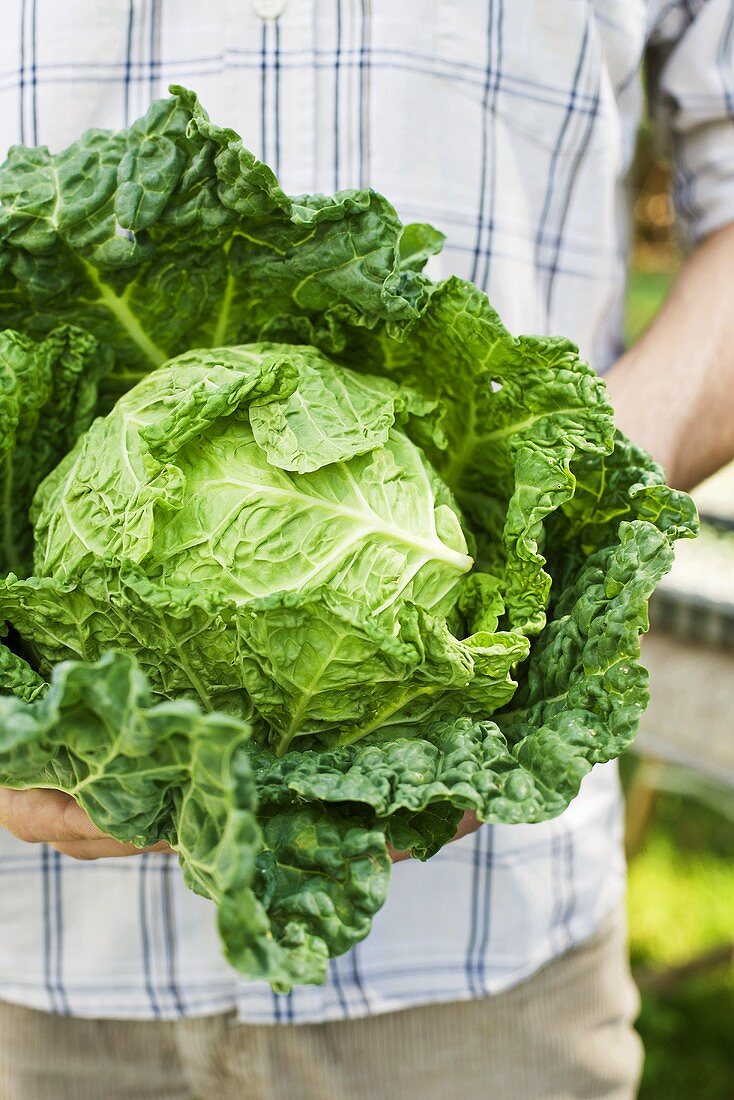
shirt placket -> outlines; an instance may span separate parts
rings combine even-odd
[[[280,177],[280,182],[287,191],[302,192],[311,190],[316,167],[317,137],[316,126],[318,106],[318,56],[316,50],[316,5],[313,0],[250,0],[260,27],[261,61],[259,78],[261,87],[260,154]]]

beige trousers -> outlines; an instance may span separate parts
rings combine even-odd
[[[631,1025],[639,1004],[627,963],[624,917],[620,911],[589,939],[511,990],[486,999],[416,1008],[357,1020],[313,1025],[241,1026],[228,1014],[174,1022],[94,1020],[59,1017],[0,1002],[0,1100],[373,1100],[603,1100],[630,1100],[635,1096],[642,1059],[641,1044]]]

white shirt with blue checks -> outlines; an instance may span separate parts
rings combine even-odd
[[[216,122],[237,128],[248,146],[274,167],[291,193],[371,185],[389,195],[405,220],[428,220],[447,233],[447,247],[431,264],[434,276],[457,273],[481,284],[511,330],[569,335],[599,370],[606,370],[620,351],[628,229],[627,177],[641,106],[642,57],[659,117],[672,136],[680,221],[693,240],[734,219],[734,0],[223,0],[208,4],[187,0],[0,0],[0,145],[45,143],[56,151],[91,126],[120,128],[133,120],[174,81],[195,88]],[[0,999],[55,1012],[97,1017],[170,1018],[235,1009],[241,1020],[260,1023],[316,1021],[359,1016],[427,1002],[478,997],[506,989],[590,934],[619,902],[624,888],[619,786],[614,765],[594,769],[571,808],[555,821],[531,826],[486,827],[447,848],[427,864],[397,865],[389,898],[368,940],[331,964],[327,985],[275,996],[266,985],[242,982],[220,957],[211,904],[184,889],[175,859],[157,854],[84,864],[0,833]]]

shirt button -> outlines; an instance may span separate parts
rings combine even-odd
[[[276,19],[281,15],[285,7],[286,0],[253,0],[253,6],[256,13],[261,19]]]

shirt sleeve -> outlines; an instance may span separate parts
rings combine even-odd
[[[734,0],[658,0],[654,5],[648,42],[647,73],[651,113],[657,124],[669,137],[673,155],[675,208],[684,234],[693,244],[712,231],[734,220]]]

